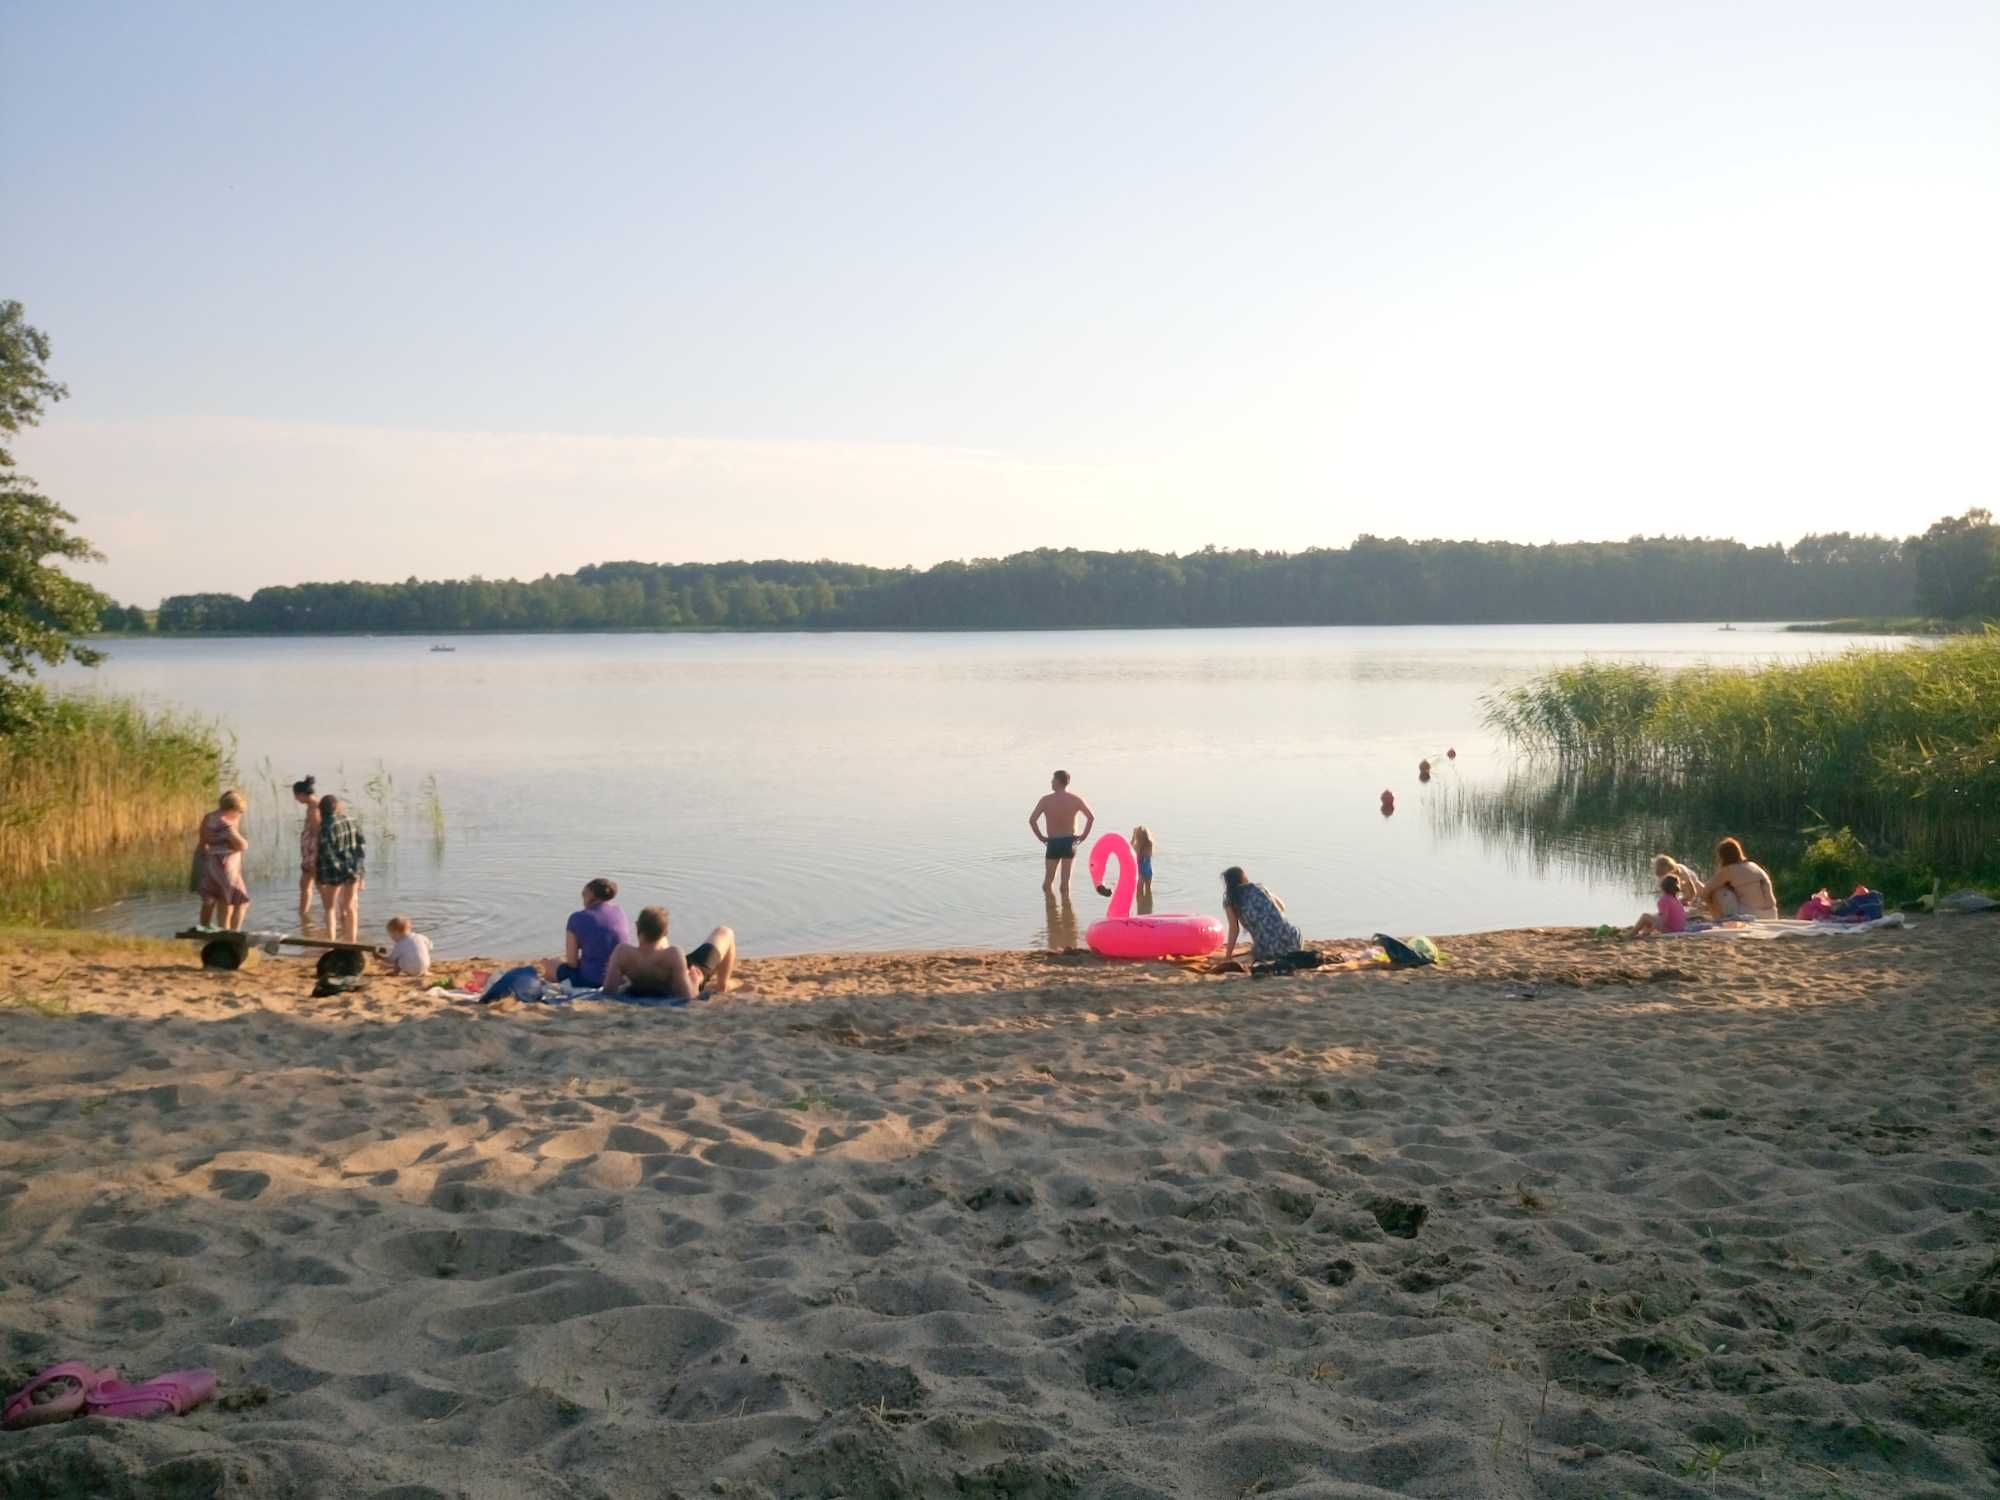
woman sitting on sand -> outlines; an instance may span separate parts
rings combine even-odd
[[[635,922],[637,944],[621,944],[607,961],[602,988],[609,995],[683,1002],[727,992],[735,958],[735,938],[732,929],[721,925],[686,954],[667,943],[669,917],[666,908],[651,905],[643,909]]]
[[[616,882],[606,877],[595,877],[582,888],[582,908],[571,915],[566,925],[564,957],[543,961],[543,976],[550,981],[566,982],[582,989],[596,989],[603,986],[607,963],[616,949],[633,941],[633,925],[615,901],[618,890]]]
[[[1229,927],[1224,959],[1232,958],[1241,932],[1247,932],[1252,942],[1252,962],[1264,962],[1301,950],[1304,946],[1301,932],[1286,918],[1283,902],[1259,884],[1250,883],[1242,867],[1230,867],[1223,872],[1225,916]]]
[[[197,889],[201,898],[200,927],[218,926],[231,931],[242,930],[250,898],[242,873],[243,852],[250,846],[239,827],[247,802],[241,793],[233,789],[223,792],[216,809],[205,815],[199,827],[196,862],[200,872]]]
[[[1732,836],[1719,841],[1716,851],[1717,871],[1715,876],[1700,888],[1701,897],[1719,919],[1775,920],[1779,915],[1771,879],[1763,868],[1748,859],[1741,842]]]

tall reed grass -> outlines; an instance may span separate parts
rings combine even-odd
[[[1687,797],[1730,817],[1798,827],[1807,822],[1853,827],[1870,845],[1890,846],[1957,872],[1991,868],[2000,827],[2000,634],[1990,632],[1895,650],[1858,650],[1836,657],[1744,668],[1698,667],[1671,673],[1652,666],[1593,662],[1562,667],[1486,699],[1486,721],[1524,749],[1556,758],[1565,770],[1620,785],[1634,795]]]
[[[142,884],[185,878],[194,829],[231,769],[231,746],[215,727],[178,714],[150,711],[133,701],[89,695],[51,696],[22,725],[0,737],[0,921],[49,922]]]

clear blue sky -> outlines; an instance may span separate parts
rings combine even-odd
[[[74,392],[18,456],[112,557],[93,579],[126,599],[319,577],[541,573],[599,559],[801,555],[912,563],[1040,545],[1304,547],[1373,533],[1550,539],[1674,531],[1788,540],[1809,529],[1911,530],[2000,493],[2000,8],[1992,4],[1338,5],[25,4],[0,0],[1,295],[23,299]]]

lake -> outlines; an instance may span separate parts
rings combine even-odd
[[[1068,768],[1106,831],[1154,830],[1157,909],[1219,911],[1219,870],[1236,862],[1282,897],[1311,936],[1405,934],[1632,919],[1647,888],[1643,847],[1573,851],[1506,834],[1463,810],[1502,785],[1515,759],[1481,728],[1481,696],[1555,663],[1597,657],[1686,665],[1838,652],[1861,640],[1746,625],[1594,625],[983,634],[467,636],[446,653],[412,638],[144,639],[110,642],[111,660],[92,674],[68,666],[56,679],[191,709],[233,732],[250,809],[255,930],[293,921],[299,809],[288,784],[309,772],[356,804],[371,842],[363,932],[402,909],[449,955],[552,953],[585,878],[615,877],[626,909],[664,903],[683,942],[728,921],[749,953],[1068,943],[1075,931],[1040,895],[1042,854],[1025,823],[1053,768]],[[141,893],[88,916],[93,924],[163,934],[193,919],[189,897]],[[1103,912],[1079,860],[1073,920],[1083,926]],[[1377,808],[1385,787],[1399,798],[1392,819]],[[1416,772],[1425,757],[1440,768],[1427,787]]]

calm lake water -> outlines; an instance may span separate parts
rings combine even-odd
[[[1075,938],[1039,893],[1043,857],[1025,822],[1053,767],[1067,767],[1106,830],[1154,829],[1158,910],[1219,910],[1219,870],[1240,862],[1315,936],[1440,933],[1516,925],[1630,920],[1648,883],[1639,864],[1529,846],[1457,811],[1505,779],[1514,757],[1480,728],[1482,695],[1556,662],[1598,657],[1666,663],[1743,662],[1837,651],[1862,641],[1755,626],[1652,625],[1357,628],[961,635],[635,635],[458,637],[447,654],[421,639],[240,639],[120,641],[96,673],[65,669],[58,679],[180,706],[219,721],[234,734],[251,812],[253,929],[292,924],[299,812],[288,783],[309,772],[358,806],[371,842],[363,931],[402,909],[450,955],[553,952],[585,878],[612,875],[627,909],[665,903],[683,942],[726,920],[749,952],[1046,944]],[[193,919],[187,896],[140,894],[91,915],[97,925],[162,934]],[[1085,926],[1104,911],[1078,864],[1074,920]],[[1377,810],[1384,787],[1399,798],[1393,819]],[[1441,768],[1428,787],[1416,775],[1426,756]]]

